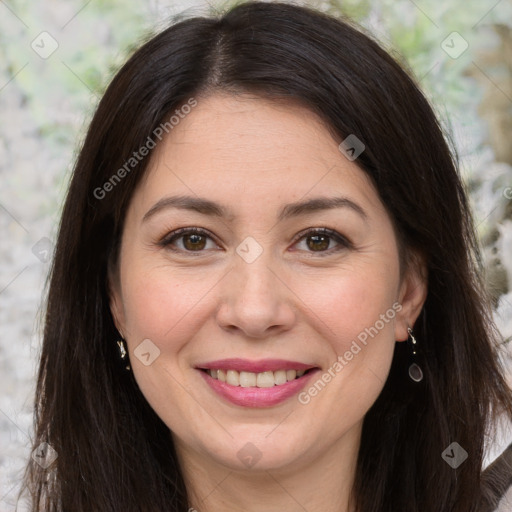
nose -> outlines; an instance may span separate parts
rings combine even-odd
[[[224,329],[231,331],[239,331],[249,338],[262,338],[278,334],[290,329],[296,321],[296,316],[293,306],[293,293],[286,282],[285,276],[278,270],[276,265],[271,266],[271,261],[264,256],[265,252],[255,261],[248,263],[237,255],[233,267],[226,277],[223,291],[221,304],[217,311],[217,322]]]

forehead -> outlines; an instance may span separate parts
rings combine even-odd
[[[274,168],[286,164],[275,159],[282,155],[294,160],[306,157],[308,160],[322,158],[328,147],[332,150],[336,143],[323,123],[315,113],[294,101],[274,100],[263,99],[246,94],[236,95],[217,94],[198,99],[198,105],[175,126],[158,149],[166,148],[174,152],[187,151],[187,160],[196,157],[200,160],[206,153],[214,161],[238,162],[242,168],[252,165],[267,164],[261,167],[262,172],[266,171],[268,166]]]
[[[252,96],[216,94],[197,100],[197,105],[188,114],[183,116],[152,153],[149,167],[135,199],[143,201],[146,205],[170,191],[189,195],[222,197],[223,201],[242,208],[245,202],[268,204],[282,199],[295,200],[308,196],[331,195],[335,192],[350,194],[370,203],[380,202],[370,179],[354,162],[348,160],[338,148],[339,142],[315,113],[295,102],[271,101]]]

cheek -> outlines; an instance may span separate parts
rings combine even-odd
[[[338,354],[349,349],[351,341],[357,339],[359,335],[374,327],[385,337],[393,334],[393,325],[397,307],[398,271],[393,265],[389,265],[385,271],[385,266],[366,266],[348,268],[336,275],[325,276],[314,280],[308,280],[307,285],[299,293],[306,298],[305,302],[321,321],[322,329],[326,339],[331,340],[333,346]],[[363,334],[360,338],[365,339]]]
[[[180,270],[165,265],[159,266],[144,265],[143,261],[127,267],[126,274],[127,278],[123,287],[125,302],[125,312],[130,333],[134,339],[145,338],[154,339],[157,344],[172,335],[172,339],[180,339],[180,333],[190,330],[201,308],[201,297],[205,296],[212,285],[209,280],[189,272],[185,275],[180,274]]]
[[[317,281],[309,289],[307,304],[320,320],[315,327],[321,334],[313,351],[325,354],[326,343],[329,343],[329,358],[325,363],[324,370],[299,397],[300,403],[315,410],[314,416],[329,418],[343,418],[333,426],[332,436],[338,435],[363,418],[382,390],[391,366],[395,346],[394,325],[397,312],[402,308],[397,302],[396,285],[398,278],[398,269],[390,268],[385,280],[380,271],[373,272],[368,268],[363,274],[355,270],[339,276],[334,280]],[[314,422],[312,417],[306,421]]]

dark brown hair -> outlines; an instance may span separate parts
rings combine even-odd
[[[76,164],[63,211],[49,283],[43,345],[36,395],[34,448],[47,441],[59,455],[47,470],[30,460],[25,483],[37,511],[187,511],[187,494],[169,430],[146,402],[131,373],[124,372],[116,350],[117,331],[110,312],[107,279],[110,262],[115,269],[125,211],[150,159],[141,160],[103,200],[94,194],[147,140],[159,124],[189,99],[220,91],[229,93],[248,92],[267,99],[288,98],[299,102],[321,117],[340,141],[353,133],[367,146],[356,162],[372,180],[397,229],[405,263],[413,253],[421,253],[427,262],[429,286],[427,299],[415,327],[425,379],[419,384],[407,379],[406,343],[397,343],[390,374],[383,391],[365,417],[353,495],[359,512],[473,512],[482,502],[481,473],[485,439],[496,413],[504,412],[512,418],[512,399],[497,358],[497,337],[479,275],[479,250],[463,185],[458,172],[455,154],[447,143],[430,105],[411,77],[386,51],[348,19],[332,17],[311,9],[283,3],[246,2],[215,18],[196,17],[178,22],[145,43],[116,74],[98,106]],[[459,443],[469,454],[467,461],[453,470],[440,455],[453,441]]]

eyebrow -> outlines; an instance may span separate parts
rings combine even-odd
[[[236,217],[229,209],[222,205],[213,201],[204,198],[189,196],[169,196],[161,199],[147,211],[142,220],[143,224],[158,213],[166,209],[174,208],[196,212],[205,215],[223,218],[235,219]],[[278,221],[282,221],[294,217],[337,208],[348,208],[355,212],[366,221],[368,219],[368,215],[362,207],[347,197],[317,197],[305,201],[301,201],[285,205],[281,210],[278,216]]]

